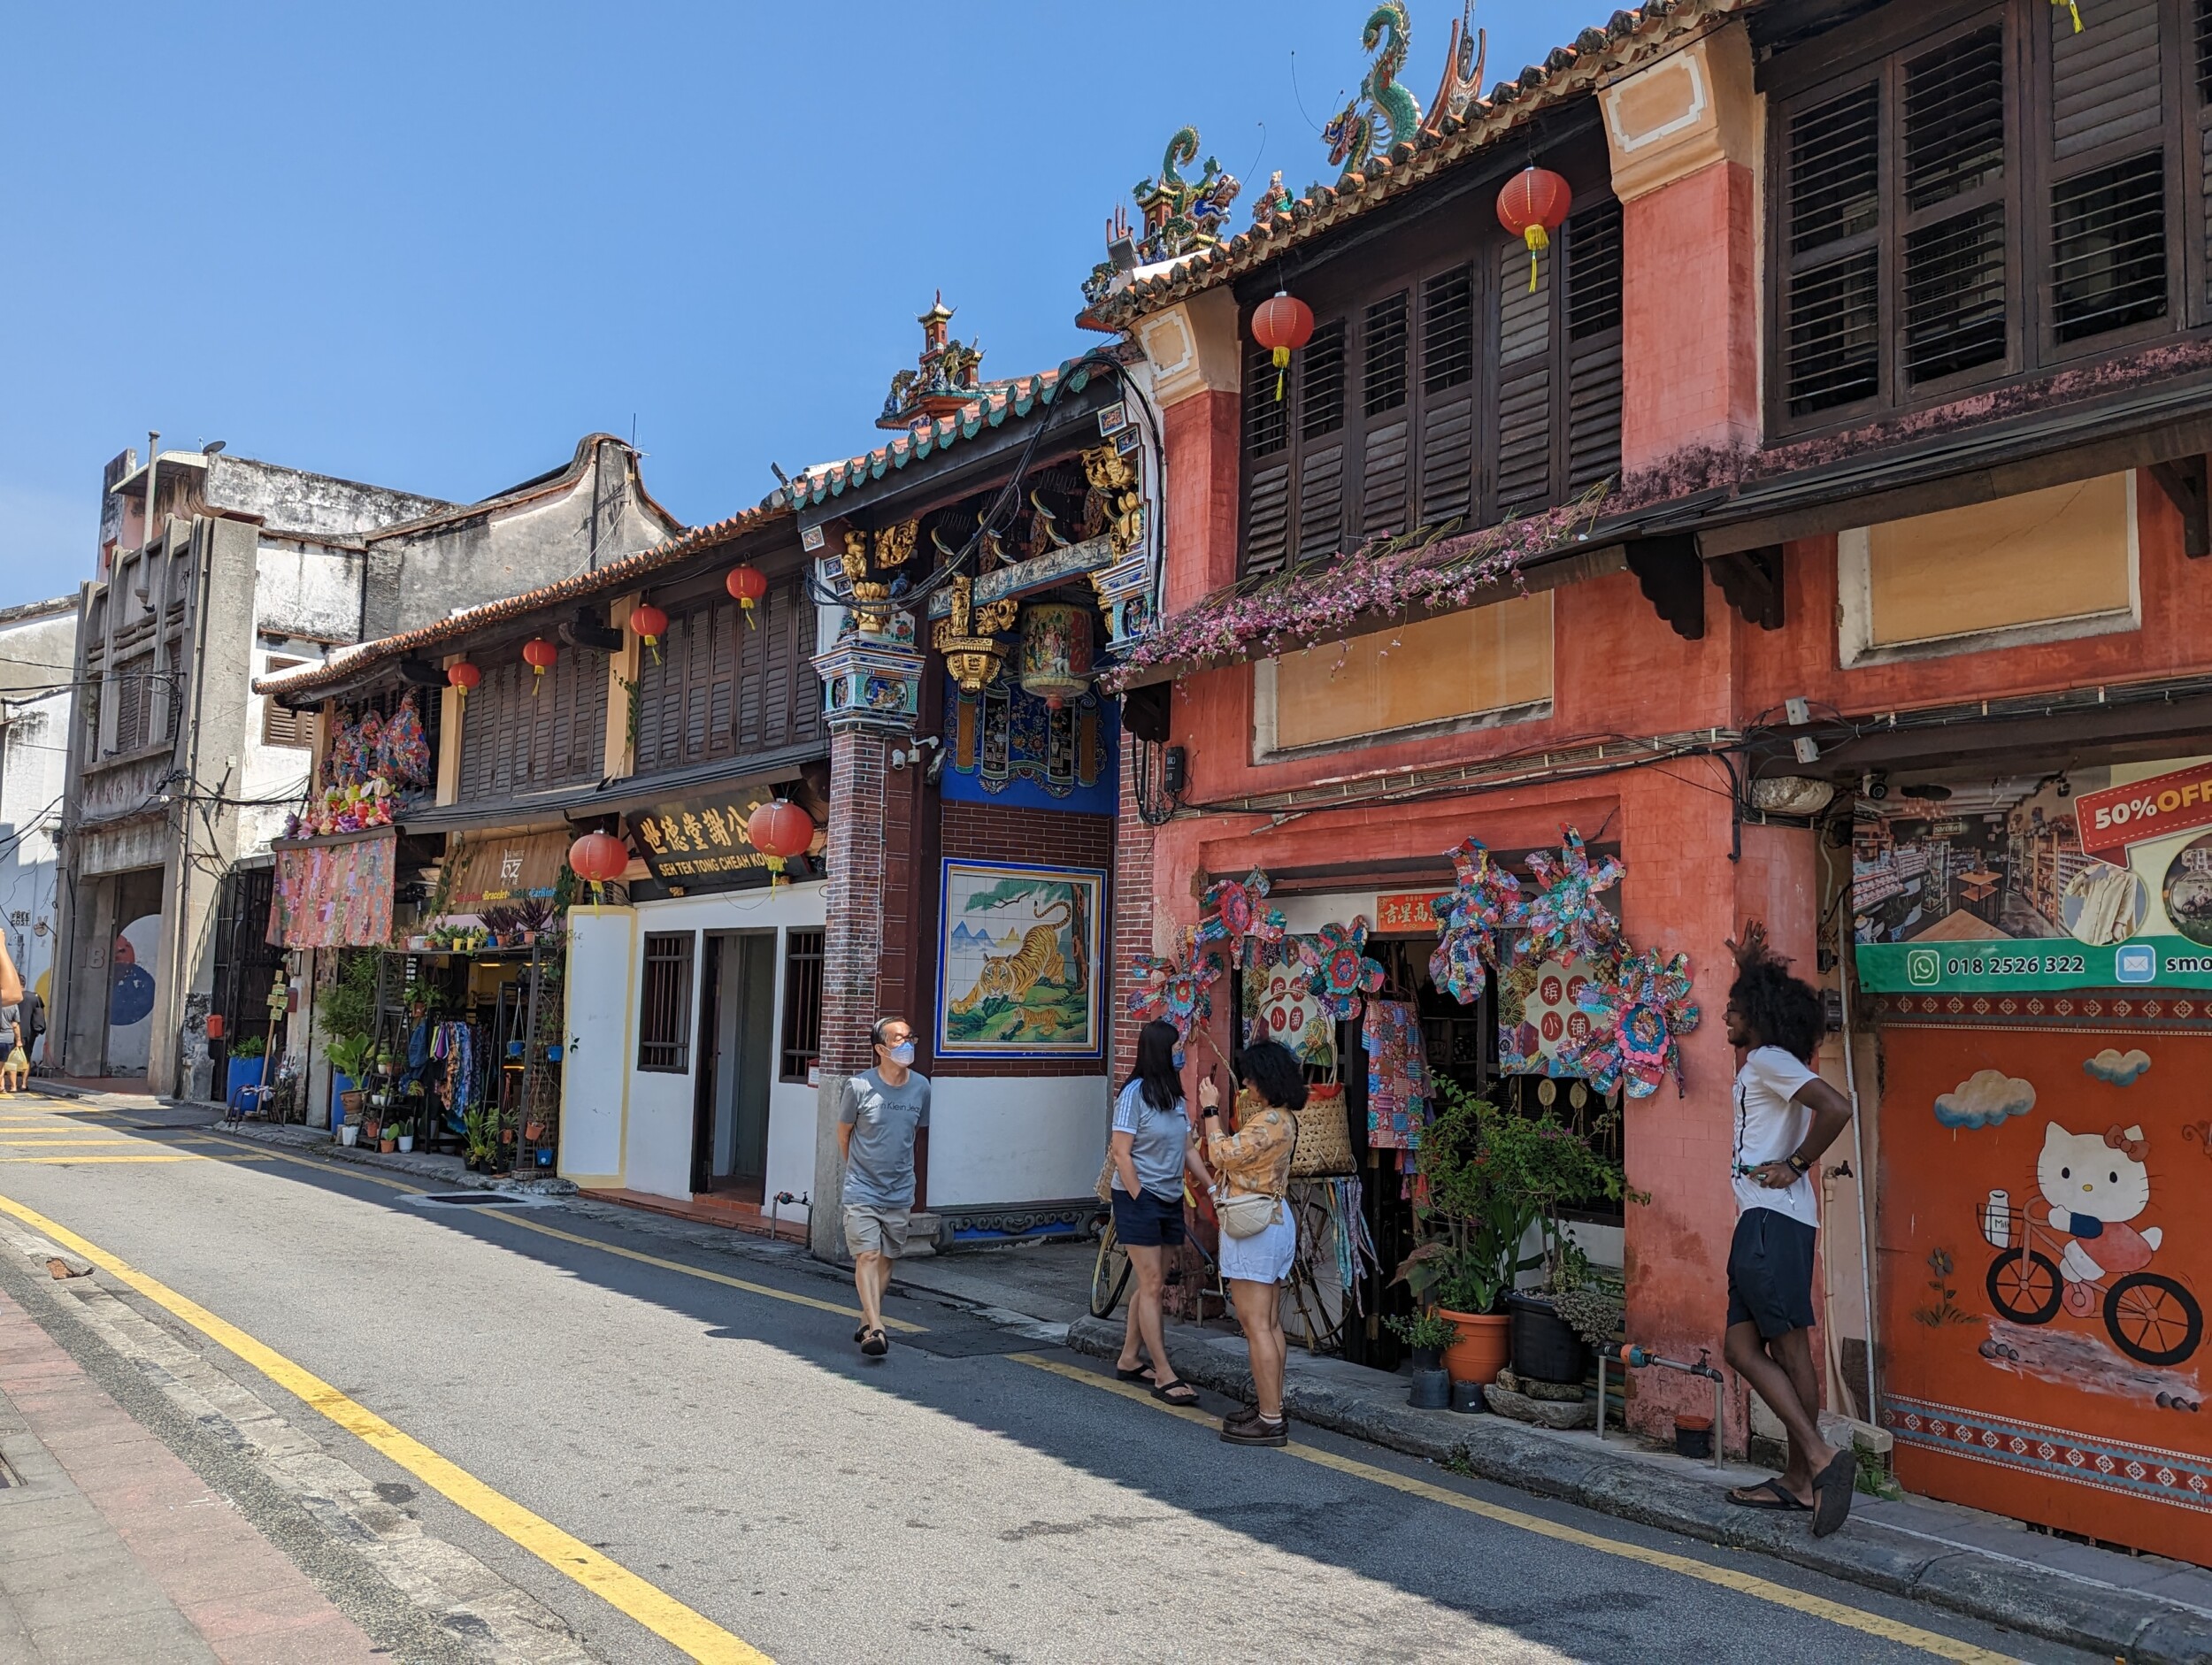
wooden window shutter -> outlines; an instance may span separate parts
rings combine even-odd
[[[2063,344],[2164,317],[2169,310],[2164,96],[2161,61],[2160,0],[2114,0],[2099,14],[2099,27],[2075,35],[2069,18],[2054,18],[2050,40],[2049,148],[2054,182],[2049,194],[2049,298],[2051,334]]]
[[[1248,348],[1242,400],[1242,416],[1246,457],[1242,571],[1248,574],[1279,571],[1286,560],[1291,506],[1291,460],[1289,443],[1294,378],[1283,378],[1281,399],[1277,399],[1278,374],[1269,350],[1256,344]]]
[[[1475,286],[1471,273],[1464,268],[1432,277],[1423,285],[1421,311],[1420,521],[1431,526],[1467,516],[1472,505],[1475,424]]]
[[[1568,374],[1567,491],[1575,495],[1618,474],[1621,455],[1622,370],[1623,214],[1617,202],[1594,203],[1565,221],[1563,247]]]
[[[2212,0],[2195,0],[2193,72],[2190,81],[2195,94],[2196,139],[2199,154],[2202,216],[2208,236],[2208,255],[2212,257]],[[2207,299],[2212,299],[2212,257],[2205,262],[2207,275]]]
[[[1301,441],[1297,480],[1297,557],[1302,561],[1332,555],[1340,548],[1343,535],[1343,477],[1346,387],[1346,324],[1341,318],[1317,328],[1297,368],[1299,383],[1298,434]]]
[[[274,696],[263,696],[262,744],[291,748],[308,747],[311,742],[309,726],[313,714],[286,708]],[[261,674],[267,678],[308,663],[301,658],[271,656],[265,662]]]
[[[2066,7],[2051,7],[2052,154],[2062,165],[2116,143],[2132,146],[2156,140],[2162,124],[2159,16],[2162,0],[2102,0],[2096,9],[2096,26],[2076,34]]]
[[[1499,248],[1500,331],[1496,479],[1498,514],[1525,513],[1548,506],[1552,484],[1551,288],[1548,280],[1531,291],[1527,280],[1529,254],[1520,244],[1507,244]],[[1547,272],[1556,270],[1556,260],[1545,262]]]
[[[1803,415],[1871,398],[1878,389],[1879,318],[1879,90],[1872,83],[1793,115],[1789,122],[1785,168],[1789,271],[1785,313],[1785,396],[1790,415]]]
[[[2004,198],[2005,81],[2002,27],[1994,23],[1905,63],[1903,73],[1902,179],[1907,224],[1903,237],[1902,358],[1904,375],[1916,383],[2004,358],[2008,346],[2007,311],[2007,234]]]
[[[1362,415],[1365,425],[1362,449],[1361,531],[1367,537],[1393,535],[1406,529],[1410,412],[1409,381],[1409,294],[1403,290],[1364,308],[1362,327]]]

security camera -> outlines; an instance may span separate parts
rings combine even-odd
[[[2070,796],[2072,789],[2070,779],[2062,771],[2056,779],[2055,785],[2056,794],[2062,798]]]
[[[1889,794],[1890,789],[1887,773],[1882,771],[1870,771],[1863,775],[1862,784],[1862,795],[1875,801],[1885,800]]]

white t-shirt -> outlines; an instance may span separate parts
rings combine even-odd
[[[1767,1045],[1749,1051],[1734,1083],[1734,1130],[1732,1177],[1740,1213],[1763,1207],[1816,1228],[1819,1225],[1818,1200],[1809,1172],[1786,1188],[1770,1188],[1744,1170],[1786,1159],[1798,1149],[1811,1122],[1811,1111],[1793,1097],[1806,1084],[1817,1078],[1816,1072],[1783,1048]]]

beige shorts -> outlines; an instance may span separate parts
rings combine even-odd
[[[896,1259],[905,1248],[910,1221],[910,1208],[847,1204],[843,1209],[844,1231],[849,1251],[856,1257],[866,1253]]]

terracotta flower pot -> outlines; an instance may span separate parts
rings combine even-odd
[[[1509,1315],[1473,1315],[1440,1309],[1438,1315],[1458,1327],[1458,1339],[1445,1352],[1443,1362],[1454,1383],[1471,1383],[1486,1385],[1494,1381],[1510,1358],[1512,1319]]]
[[[381,1153],[388,1154],[396,1153],[397,1147],[397,1139],[396,1135],[386,1135],[380,1139],[379,1148]]]

